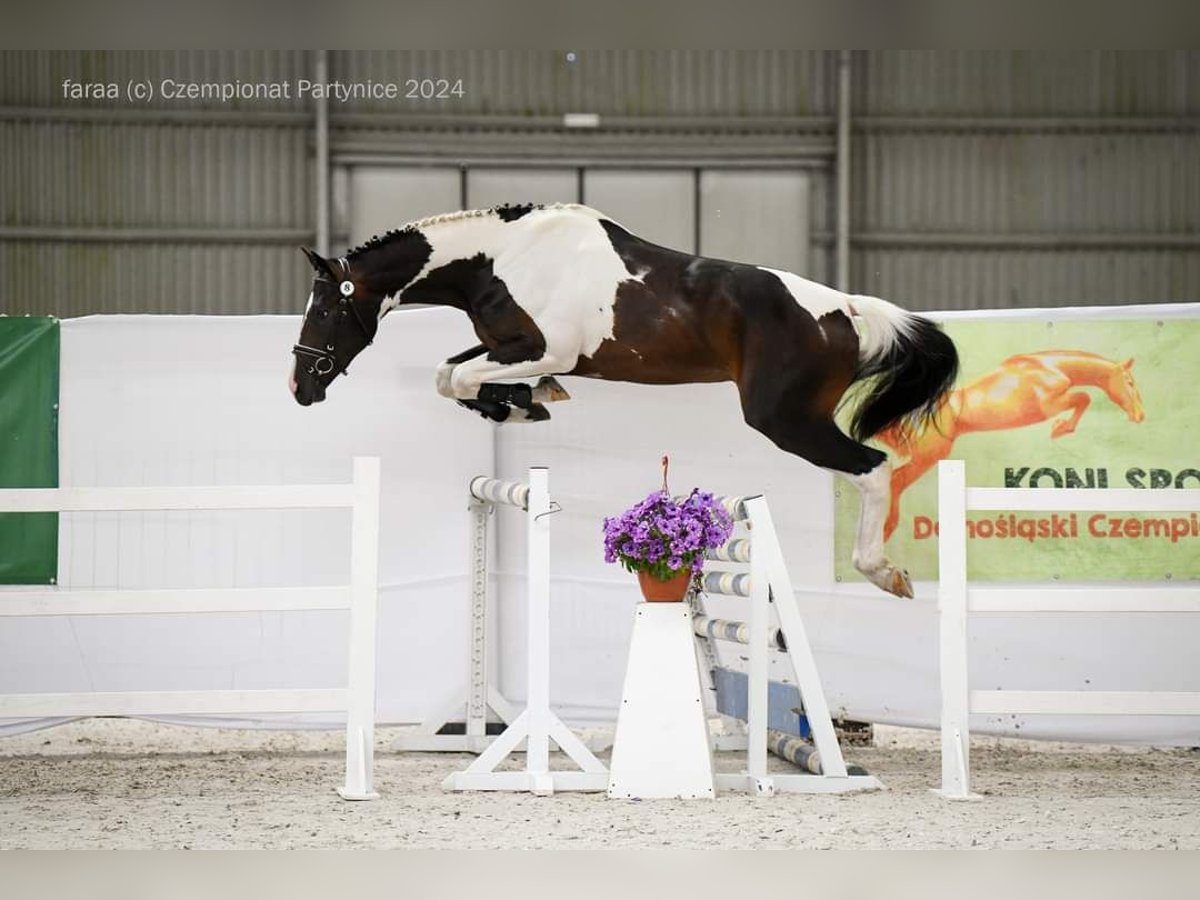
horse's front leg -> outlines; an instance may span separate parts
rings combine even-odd
[[[782,449],[797,455],[850,481],[859,491],[861,500],[857,534],[852,559],[853,565],[870,581],[885,591],[906,598],[914,596],[908,573],[889,562],[884,551],[884,525],[889,511],[891,468],[885,453],[854,441],[843,433],[831,419],[808,418],[795,413],[804,408],[805,398],[794,404],[760,401],[750,392],[743,390],[743,409],[747,424],[764,434]]]
[[[1074,432],[1082,416],[1091,403],[1091,398],[1084,392],[1080,391],[1063,396],[1062,400],[1053,411],[1048,411],[1051,416],[1071,408],[1073,413],[1069,417],[1055,421],[1051,430],[1051,439],[1057,438]]]
[[[860,511],[855,546],[852,556],[852,564],[876,586],[899,597],[910,598],[914,596],[910,577],[907,572],[893,565],[884,552],[884,526],[891,507],[891,466],[885,457],[872,469],[864,473],[850,473],[834,467],[834,472],[855,485],[860,495]]]
[[[547,355],[536,360],[513,363],[505,363],[476,358],[455,365],[442,380],[449,391],[439,390],[465,406],[495,421],[511,423],[545,421],[551,416],[542,403],[569,399],[570,395],[564,390],[550,372],[568,370],[571,365],[563,365],[554,357]],[[520,383],[500,383],[530,378],[534,376],[541,376],[535,385]]]
[[[524,421],[539,421],[549,417],[540,404],[571,399],[569,394],[551,375],[543,375],[531,389],[524,385],[495,385],[496,390],[488,392],[488,396],[480,398],[481,385],[473,397],[460,397],[455,392],[453,374],[458,367],[487,353],[488,348],[481,344],[449,358],[437,367],[435,378],[436,388],[439,394],[450,399],[456,399],[461,405],[495,421],[513,422]]]
[[[435,380],[436,390],[440,395],[451,399],[455,399],[451,384],[451,376],[455,368],[464,362],[481,356],[487,352],[487,347],[482,343],[449,358],[443,363],[438,366],[435,372]]]

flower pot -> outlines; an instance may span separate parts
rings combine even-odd
[[[666,580],[660,580],[650,573],[642,570],[637,573],[640,587],[646,601],[655,602],[676,602],[681,601],[685,598],[692,579],[692,573],[690,568],[685,568]]]

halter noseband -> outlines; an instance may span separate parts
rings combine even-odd
[[[324,350],[297,343],[292,352],[298,357],[311,357],[314,361],[309,370],[309,374],[325,375],[334,370],[337,364],[333,343],[328,344]],[[353,282],[344,279],[339,286],[340,294],[338,305],[343,317],[348,308],[367,340],[367,347],[373,343],[373,336],[366,326],[351,299],[355,289]],[[342,364],[340,374],[348,374],[348,362]],[[318,275],[316,281],[330,282],[332,280]],[[339,261],[348,274],[348,268],[344,260]],[[336,336],[337,325],[334,332]]]

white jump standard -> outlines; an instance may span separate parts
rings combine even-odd
[[[526,511],[527,552],[526,581],[527,587],[528,653],[527,705],[502,734],[495,738],[466,770],[447,776],[442,786],[449,790],[525,791],[543,795],[561,791],[604,791],[608,785],[608,770],[550,708],[549,700],[550,658],[550,622],[549,533],[553,509],[550,499],[546,468],[530,468],[527,485],[477,477],[471,483],[471,495],[478,501],[515,507]],[[548,763],[551,740],[579,766],[579,770],[551,770]],[[496,771],[496,767],[525,741],[525,769],[516,771]],[[467,724],[479,730],[484,723],[481,698],[478,693],[467,703],[474,706],[474,721]]]

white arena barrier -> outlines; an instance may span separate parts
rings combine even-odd
[[[527,483],[505,482],[479,476],[469,483],[473,517],[471,597],[472,601],[471,676],[467,697],[467,735],[447,737],[465,739],[464,749],[483,752],[466,770],[447,776],[442,786],[449,790],[526,791],[541,795],[562,791],[604,791],[608,783],[608,770],[550,708],[549,695],[550,665],[550,519],[558,507],[551,502],[546,467],[529,468]],[[527,701],[525,709],[513,719],[506,730],[489,743],[485,731],[488,704],[508,720],[507,703],[486,688],[486,631],[484,613],[486,606],[486,520],[493,506],[499,504],[521,509],[525,513],[527,550]],[[549,769],[549,748],[551,740],[581,768],[577,771]],[[496,771],[496,767],[524,741],[526,745],[524,770]],[[424,735],[403,746],[412,750],[434,735]],[[461,693],[449,701],[453,709],[462,707]]]
[[[0,617],[27,616],[169,614],[301,610],[346,610],[350,611],[348,687],[343,689],[166,691],[0,694],[0,718],[231,714],[347,711],[345,784],[337,791],[346,800],[376,799],[373,787],[375,700],[375,656],[378,579],[380,464],[377,457],[355,457],[352,483],[294,485],[22,489],[0,490],[0,512],[29,512],[311,509],[352,509],[350,585],[340,586],[171,590],[80,590],[54,589],[7,591],[0,598]]]
[[[968,613],[1109,612],[1115,613],[1200,612],[1200,587],[1118,587],[1110,586],[1049,588],[1004,586],[978,587],[968,585],[966,511],[1092,511],[1133,510],[1189,512],[1200,509],[1200,489],[1151,490],[1119,489],[966,488],[964,462],[955,459],[938,463],[939,577],[942,785],[936,792],[949,799],[971,799],[969,753],[969,714],[974,713],[994,715],[1016,713],[1059,715],[1200,715],[1200,692],[970,690],[967,627]]]

